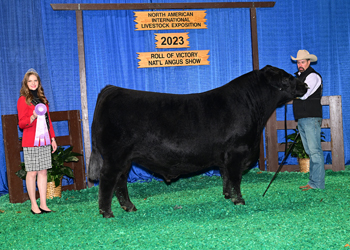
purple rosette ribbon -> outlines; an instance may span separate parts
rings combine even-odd
[[[45,113],[47,112],[47,109],[45,105],[41,103],[40,103],[35,106],[35,112],[37,115],[37,120],[35,137],[34,146],[39,146],[39,142],[40,142],[40,146],[46,145],[50,145],[50,139],[48,130],[45,117]]]

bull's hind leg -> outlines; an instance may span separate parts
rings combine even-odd
[[[236,205],[245,205],[245,202],[243,198],[242,199],[241,188],[240,189],[242,175],[240,172],[238,175],[233,177],[234,178],[230,178],[230,181],[232,181],[232,194],[231,201]]]
[[[115,193],[121,206],[125,211],[129,212],[133,211],[137,211],[136,207],[134,205],[130,200],[127,187],[127,179],[129,171],[127,171],[120,175],[120,176],[117,181],[117,183],[115,189],[116,190]],[[128,170],[131,168],[127,168]]]
[[[231,190],[232,188],[230,184],[232,183],[228,181],[228,173],[226,168],[220,168],[220,173],[223,180],[223,194],[225,197],[225,199],[230,199],[232,196],[232,192]]]
[[[231,199],[232,202],[236,205],[244,205],[245,203],[244,199],[242,197],[240,185],[241,185],[242,173],[242,172],[239,168],[237,169],[232,169],[234,168],[228,169],[227,168],[224,172],[223,178],[224,182],[223,191],[226,199]],[[232,166],[234,165],[229,165]]]
[[[102,215],[103,213],[103,217],[106,218],[114,217],[113,213],[111,209],[111,206],[113,195],[117,181],[117,177],[121,174],[114,168],[113,169],[113,165],[104,160],[103,166],[101,170],[100,176],[99,191],[99,210]]]

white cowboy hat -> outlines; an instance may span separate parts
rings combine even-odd
[[[310,59],[311,62],[316,62],[317,60],[317,56],[314,55],[309,53],[307,50],[299,50],[297,54],[297,56],[295,59],[292,55],[291,58],[291,59],[297,61],[297,60]]]

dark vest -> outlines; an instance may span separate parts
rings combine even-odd
[[[296,120],[303,118],[312,117],[318,117],[322,118],[322,107],[321,103],[322,91],[322,83],[321,83],[320,87],[310,96],[305,100],[303,100],[297,99],[293,100],[293,108],[294,116]],[[318,74],[321,78],[321,82],[322,78],[320,74],[316,72],[313,68],[309,66],[307,70],[303,72],[299,75],[296,73],[298,79],[304,82],[306,78],[309,74],[314,73]]]

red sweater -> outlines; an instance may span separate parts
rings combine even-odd
[[[35,119],[31,124],[30,122],[30,118],[33,114],[35,107],[33,104],[27,105],[25,96],[21,96],[18,100],[17,105],[18,114],[19,126],[23,131],[22,142],[22,147],[34,147],[34,142],[36,129],[37,119]],[[50,138],[54,138],[55,136],[54,130],[52,124],[49,112],[49,108],[47,104],[46,104],[48,116],[49,116],[50,128],[49,132],[50,136]]]

